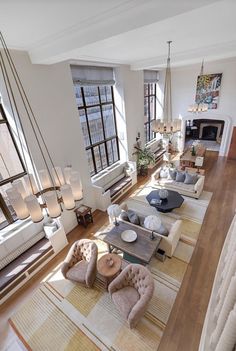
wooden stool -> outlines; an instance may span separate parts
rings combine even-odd
[[[107,289],[110,282],[120,273],[122,264],[122,260],[121,257],[116,254],[111,253],[103,255],[98,261],[97,264],[97,270],[100,275],[104,278],[105,278],[105,288]]]

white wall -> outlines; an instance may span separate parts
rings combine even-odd
[[[172,68],[172,96],[173,118],[182,117],[184,120],[198,118],[225,119],[227,130],[226,142],[222,150],[221,156],[227,155],[228,150],[231,139],[232,130],[233,126],[236,126],[236,101],[235,97],[236,93],[236,58],[231,59],[209,62],[204,63],[204,74],[223,73],[220,92],[218,108],[199,115],[195,115],[187,111],[189,106],[194,103],[195,99],[197,78],[202,64],[185,66],[184,67]],[[165,78],[164,72],[161,72],[159,84],[160,92],[163,92],[164,76]]]
[[[136,160],[136,158],[133,154],[134,150],[134,145],[139,131],[141,139],[144,146],[144,98],[143,75],[143,71],[131,71],[129,65],[123,65],[117,70],[116,70],[120,84],[124,85],[123,86],[124,110],[124,117],[126,122],[127,142],[128,158],[131,160]]]

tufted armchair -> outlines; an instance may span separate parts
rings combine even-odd
[[[144,314],[147,308],[148,303],[152,297],[154,290],[154,282],[152,277],[148,269],[141,265],[137,264],[130,264],[109,284],[108,290],[111,295],[113,301],[122,314],[127,320],[130,328],[134,328]]]
[[[88,287],[92,287],[93,284],[96,277],[96,268],[98,251],[97,246],[93,241],[86,239],[82,239],[75,242],[70,249],[64,262],[61,269],[63,276],[67,279],[85,284]]]

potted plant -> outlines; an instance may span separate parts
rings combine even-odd
[[[154,155],[147,147],[141,148],[136,146],[135,149],[136,149],[135,153],[137,156],[137,166],[138,174],[144,176],[146,176],[148,172],[148,167],[149,165],[154,163],[155,160]]]

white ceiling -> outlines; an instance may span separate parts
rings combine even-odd
[[[207,60],[211,60],[236,56],[236,23],[235,19],[236,7],[236,0],[96,0],[0,0],[0,28],[9,47],[28,51],[33,63],[53,63],[65,60],[86,60],[98,62],[130,64],[135,69],[164,67],[167,49],[166,40],[173,40],[172,49],[172,65],[181,65],[200,61],[203,57]]]

